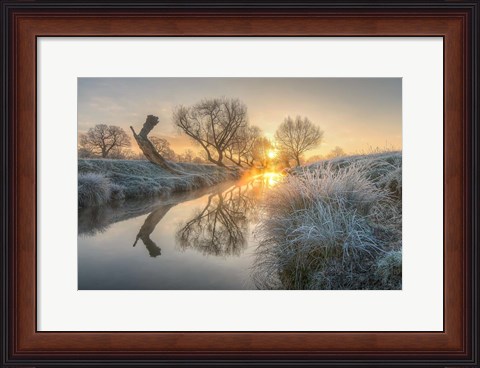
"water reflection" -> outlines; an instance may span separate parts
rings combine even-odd
[[[163,218],[167,213],[175,204],[169,204],[160,206],[155,210],[148,215],[144,223],[140,229],[136,237],[133,247],[135,247],[140,238],[149,252],[150,257],[156,257],[161,255],[161,250],[154,241],[150,239],[150,236],[155,229],[157,225]]]
[[[245,289],[256,288],[249,274],[256,246],[252,233],[261,215],[261,200],[266,190],[277,183],[279,176],[274,174],[264,174],[245,178],[234,183],[224,183],[217,186],[165,198],[136,201],[129,200],[116,205],[79,210],[79,289]],[[145,251],[137,253],[140,245]]]
[[[107,231],[112,224],[123,221],[127,221],[134,218],[157,211],[157,209],[167,207],[171,208],[176,205],[185,202],[199,198],[210,192],[212,188],[202,188],[194,191],[172,195],[171,197],[156,199],[148,198],[137,200],[128,200],[103,206],[90,207],[79,209],[78,216],[78,235],[88,237],[98,235]]]
[[[255,210],[256,202],[250,191],[252,184],[248,183],[247,185],[239,186],[234,186],[223,192],[219,191],[209,195],[206,204],[203,209],[199,210],[194,217],[182,224],[176,235],[177,240],[181,249],[193,248],[206,255],[225,256],[238,256],[245,249],[246,243],[246,234],[248,230],[249,220],[249,214]]]

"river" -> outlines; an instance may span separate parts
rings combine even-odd
[[[85,290],[224,290],[256,289],[251,274],[257,243],[254,230],[261,216],[261,203],[267,190],[277,183],[277,174],[264,174],[250,178],[163,198],[144,200],[129,200],[120,204],[79,210],[78,263],[78,289]]]

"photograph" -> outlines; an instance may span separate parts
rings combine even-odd
[[[113,78],[83,77],[77,79],[78,229],[78,290],[402,290],[402,78],[190,77]]]

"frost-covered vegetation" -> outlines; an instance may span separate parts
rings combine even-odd
[[[388,152],[377,154],[346,157],[316,163],[296,169],[286,176],[283,182],[270,191],[265,201],[265,214],[256,232],[260,240],[253,272],[258,289],[401,289],[402,261],[401,247],[402,213],[402,152]]]
[[[170,173],[164,169],[147,161],[133,160],[78,159],[78,203],[80,208],[99,205],[124,199],[152,197],[162,195],[168,195],[172,193],[188,191],[217,184],[226,180],[234,179],[238,176],[238,172],[222,168],[215,165],[186,163],[170,163],[174,168],[182,173],[178,175]]]

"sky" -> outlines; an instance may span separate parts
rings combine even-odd
[[[402,149],[402,78],[78,78],[78,132],[83,133],[96,124],[118,125],[130,134],[130,124],[139,132],[148,114],[159,116],[159,123],[150,134],[167,138],[176,153],[182,153],[189,148],[198,153],[200,149],[172,125],[172,112],[176,105],[190,106],[206,98],[238,98],[247,105],[250,124],[260,127],[267,137],[273,138],[276,130],[287,116],[298,116],[307,117],[324,131],[324,138],[320,146],[308,152],[306,156],[325,155],[338,146],[348,153],[363,153],[378,148]],[[132,150],[139,152],[136,144],[132,138]]]

